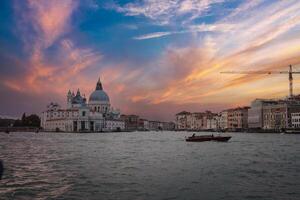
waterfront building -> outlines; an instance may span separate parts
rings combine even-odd
[[[149,124],[149,120],[144,120],[143,122],[144,130],[150,130]]]
[[[149,122],[149,130],[151,131],[155,131],[162,130],[162,123],[158,121],[154,121],[152,120],[150,121]]]
[[[218,115],[214,115],[216,116],[213,116],[207,119],[207,124],[206,129],[209,130],[217,130],[218,128]]]
[[[276,103],[267,105],[263,107],[263,129],[270,130],[279,131],[285,129],[294,128],[292,119],[293,113],[297,113],[300,112],[300,100],[296,98],[288,98],[284,100],[278,100]],[[294,120],[295,118],[297,116],[294,116]]]
[[[119,119],[112,119],[108,120],[105,120],[105,128],[104,126],[103,131],[120,131],[125,130],[125,124],[123,120]]]
[[[228,129],[235,130],[247,129],[248,127],[248,111],[249,107],[237,107],[239,108],[230,109],[226,110],[228,111],[227,116],[228,125]]]
[[[216,124],[218,123],[214,120],[216,120],[215,116],[218,114],[213,113],[210,111],[205,111],[207,112],[202,112],[192,113],[192,123],[191,130],[197,130],[195,131],[204,130],[209,130],[216,129]]]
[[[265,105],[263,108],[263,129],[272,130],[279,130],[287,128],[287,108],[285,103],[276,103],[278,104],[269,105]]]
[[[144,131],[148,131],[149,129],[149,121],[146,119],[139,119],[138,124],[138,130]]]
[[[151,120],[141,119],[139,121],[139,130],[143,131],[143,130],[147,131],[147,130],[151,131],[166,130],[175,130],[175,123],[173,122],[164,122]]]
[[[215,113],[210,112],[212,111],[207,111],[203,113],[202,114],[202,126],[201,130],[214,130],[216,129],[217,121],[216,123],[216,118],[217,114]]]
[[[139,116],[137,115],[121,115],[121,119],[125,122],[125,130],[132,131],[149,131],[168,130],[174,130],[175,128],[175,123],[171,122],[164,122],[152,120],[150,120],[139,118]]]
[[[248,127],[251,129],[262,129],[263,127],[263,110],[264,106],[277,104],[275,103],[277,102],[276,100],[266,99],[255,99],[255,100],[251,102],[251,105],[248,111]]]
[[[191,114],[187,114],[186,117],[186,130],[192,130],[192,124],[194,116],[193,113],[189,113]]]
[[[200,112],[196,112],[192,113],[184,111],[177,114],[176,115],[176,129],[179,130],[193,130],[195,131],[212,129],[216,129],[217,123],[216,118],[217,114],[210,112],[212,111]]]
[[[225,110],[220,113],[219,122],[219,126],[221,130],[227,130],[228,128],[228,112],[229,111]]]
[[[247,129],[251,129],[255,130],[259,129],[270,130],[278,130],[296,128],[300,126],[298,121],[299,121],[297,113],[300,112],[300,95],[294,95],[296,96],[289,97],[285,99],[273,100],[275,99],[256,99],[251,102],[251,107],[241,107],[230,109],[224,110],[218,114],[213,113],[209,111],[203,112],[196,112],[192,113],[184,111],[176,114],[176,130],[192,130],[196,131],[205,130],[225,130],[239,131]]]
[[[131,131],[135,131],[139,129],[139,116],[137,115],[126,115],[122,114],[120,118],[125,122],[125,130]]]
[[[300,127],[300,112],[294,112],[296,113],[291,113],[291,120],[292,128],[299,129]]]
[[[195,112],[197,113],[191,113],[189,118],[188,116],[188,121],[190,121],[190,130],[201,130],[203,127],[203,113]]]
[[[88,102],[84,95],[82,96],[79,89],[77,90],[76,95],[69,90],[67,94],[67,109],[60,108],[62,107],[56,103],[51,103],[47,106],[47,110],[42,113],[41,121],[41,125],[44,130],[49,131],[55,131],[78,132],[88,132],[111,131],[124,130],[125,124],[120,118],[120,110],[111,107],[109,97],[103,89],[101,82],[99,78],[95,89],[91,94]]]
[[[300,95],[295,96],[286,98],[287,99],[277,99],[279,100],[271,99],[257,99],[251,102],[251,107],[248,112],[248,125],[250,129],[255,129],[274,130],[276,131],[287,128],[293,128],[292,119],[292,113],[299,111],[300,99]]]
[[[221,123],[221,113],[218,113],[217,117],[216,115],[217,123],[217,130],[222,130]]]
[[[188,130],[190,126],[188,123],[189,120],[190,122],[190,114],[192,113],[184,111],[183,111],[181,112],[176,114],[176,130]]]
[[[173,122],[162,122],[162,130],[166,130],[170,131],[175,130],[175,123]]]

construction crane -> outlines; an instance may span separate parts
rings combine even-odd
[[[226,74],[288,74],[289,78],[289,97],[293,97],[293,74],[300,74],[300,71],[293,71],[292,65],[289,65],[289,70],[287,71],[227,71],[221,72],[219,73]]]

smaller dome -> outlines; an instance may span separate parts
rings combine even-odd
[[[83,104],[84,103],[84,99],[83,98],[80,94],[79,88],[76,95],[76,97],[75,95],[72,99],[72,104]]]
[[[82,97],[78,96],[80,97],[75,96],[72,100],[72,103],[75,104],[81,104],[83,101]]]

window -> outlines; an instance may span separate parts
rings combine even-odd
[[[82,113],[82,116],[85,116],[86,114],[86,112],[84,110]]]

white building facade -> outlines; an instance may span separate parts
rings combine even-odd
[[[215,116],[209,119],[207,119],[207,128],[205,129],[210,130],[217,130],[218,126],[218,121],[217,116]]]
[[[296,112],[298,113],[291,113],[291,120],[292,128],[296,128],[299,129],[300,127],[300,112]]]
[[[222,111],[220,114],[220,119],[219,117],[220,123],[219,121],[219,126],[221,130],[225,130],[228,129],[228,111],[226,110]]]
[[[103,89],[101,81],[99,79],[96,85],[95,91],[90,95],[88,103],[84,95],[82,97],[78,88],[76,95],[70,91],[69,91],[67,95],[67,109],[62,109],[57,103],[52,103],[47,106],[47,110],[42,113],[41,122],[42,128],[46,131],[52,131],[75,132],[90,132],[113,131],[120,131],[125,129],[125,122],[120,119],[120,111],[112,108],[111,106],[109,97]]]

